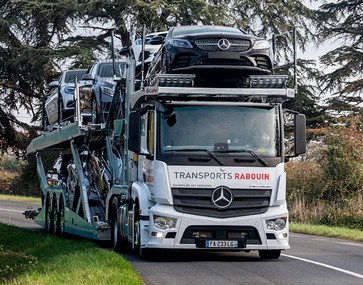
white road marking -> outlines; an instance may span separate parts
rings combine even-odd
[[[23,213],[24,211],[19,210],[15,210],[11,209],[0,208],[0,211],[5,211],[12,212]]]
[[[337,267],[322,263],[307,259],[294,256],[284,254],[280,254],[283,256],[295,259],[306,262],[310,263],[324,267],[331,269],[348,274],[359,278],[363,279],[363,275]]]

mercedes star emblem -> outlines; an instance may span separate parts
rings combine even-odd
[[[219,49],[223,50],[224,51],[229,49],[230,47],[230,42],[226,39],[222,38],[224,39],[219,40],[218,45]]]
[[[228,188],[224,187],[217,187],[213,192],[211,198],[212,204],[219,208],[225,208],[232,204],[233,198],[232,193]]]

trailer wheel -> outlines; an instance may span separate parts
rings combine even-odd
[[[112,204],[112,211],[111,230],[111,239],[112,247],[113,247],[115,251],[119,251],[121,248],[121,243],[120,241],[121,239],[117,224],[117,210],[119,207],[119,202],[117,198],[114,198]]]
[[[53,198],[52,207],[52,224],[50,233],[55,234],[56,234],[57,228],[58,215],[57,198],[55,194],[54,194]]]
[[[53,213],[54,215],[52,208],[51,202],[49,194],[48,193],[46,200],[46,206],[45,223],[45,228],[46,232],[51,233],[53,233],[54,229],[54,221],[53,223],[54,218]]]
[[[280,257],[281,251],[282,250],[259,250],[259,255],[261,259],[278,259]]]
[[[56,234],[60,236],[62,236],[64,235],[65,219],[65,211],[64,207],[63,196],[60,197],[58,213],[57,217],[56,228]]]

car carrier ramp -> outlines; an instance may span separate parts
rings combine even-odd
[[[104,138],[104,131],[100,129],[100,125],[79,125],[77,121],[68,125],[60,127],[52,131],[44,133],[44,134],[32,140],[32,141],[27,148],[27,153],[30,154],[45,150],[56,150],[69,149],[69,144],[70,140],[78,141],[82,142],[94,140],[99,140],[100,138]]]

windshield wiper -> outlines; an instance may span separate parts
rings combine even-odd
[[[179,149],[165,150],[168,151],[175,151],[179,152],[177,151],[187,152],[187,151],[191,152],[195,152],[202,151],[207,153],[208,154],[216,161],[221,165],[225,165],[226,164],[222,161],[210,151],[206,149],[190,149],[186,148],[188,149]]]
[[[222,150],[218,152],[225,153],[249,153],[264,165],[264,166],[268,166],[268,163],[261,157],[252,150],[248,149],[240,149],[236,150]]]

